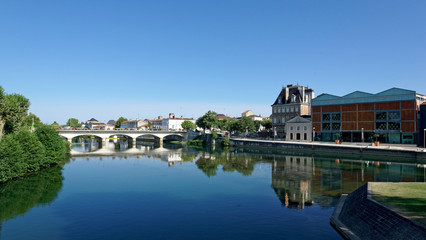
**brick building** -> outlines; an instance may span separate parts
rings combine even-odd
[[[418,112],[420,104],[426,100],[426,96],[418,94],[414,91],[397,88],[392,88],[385,91],[375,94],[358,91],[351,93],[341,97],[328,94],[323,94],[312,100],[312,117],[313,127],[316,134],[315,140],[328,141],[332,141],[336,139],[340,139],[347,142],[359,142],[363,141],[370,142],[374,140],[374,134],[381,134],[378,138],[379,142],[392,143],[396,143],[413,144],[417,142],[418,130]]]
[[[276,100],[272,106],[272,113],[271,117],[272,121],[272,126],[277,132],[278,137],[281,138],[285,137],[285,122],[298,116],[307,116],[311,115],[311,102],[314,97],[314,91],[307,87],[296,85],[287,85],[287,87],[283,87],[281,91]]]

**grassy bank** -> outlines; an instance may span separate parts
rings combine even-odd
[[[391,208],[405,216],[422,223],[426,225],[426,209],[425,205],[426,201],[426,183],[372,183],[371,189],[373,199]]]

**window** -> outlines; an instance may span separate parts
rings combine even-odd
[[[322,130],[325,131],[340,131],[341,129],[341,113],[339,112],[335,113],[327,113],[322,115]]]
[[[274,125],[276,122],[276,118],[273,118]]]
[[[323,114],[323,119],[321,120],[326,121],[330,121],[330,114]]]
[[[304,133],[304,140],[307,140],[307,133]]]
[[[281,113],[281,108],[278,108],[278,113]]]
[[[277,109],[275,108],[273,108],[273,112],[276,113],[277,113]]]
[[[301,130],[300,129],[299,125],[298,127],[297,125],[297,131]]]
[[[282,121],[282,123],[285,123],[285,118],[283,116]]]
[[[289,112],[289,108],[287,107],[285,108],[286,112]]]
[[[298,112],[299,111],[299,107],[295,107],[295,112]]]
[[[307,126],[304,126],[304,130],[306,131],[307,130]]]
[[[293,140],[293,133],[290,133],[290,139]]]
[[[290,109],[291,112],[294,112],[294,108],[292,106]]]
[[[331,124],[329,123],[323,123],[322,126],[322,130],[325,131],[330,131],[331,129]]]
[[[375,129],[381,131],[399,131],[401,130],[400,117],[400,111],[377,111],[375,117],[376,115]]]
[[[290,130],[293,130],[293,126],[292,127],[291,125]]]
[[[332,121],[340,121],[341,120],[340,117],[340,113],[335,113],[333,114],[332,115]]]

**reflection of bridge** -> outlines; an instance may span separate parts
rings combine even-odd
[[[94,136],[98,137],[102,139],[102,145],[104,146],[108,139],[114,136],[120,135],[121,136],[125,136],[132,139],[134,145],[136,145],[136,139],[139,137],[148,136],[152,136],[159,140],[161,146],[164,138],[168,136],[178,136],[186,140],[188,136],[188,132],[178,131],[148,131],[126,130],[59,130],[59,135],[65,138],[70,142],[71,142],[73,138],[81,136]]]

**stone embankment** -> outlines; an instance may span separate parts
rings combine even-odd
[[[416,147],[413,145],[389,144],[378,146],[373,146],[367,143],[349,143],[339,144],[324,142],[307,142],[285,141],[262,140],[256,139],[235,138],[231,138],[231,145],[239,147],[254,147],[274,149],[279,149],[287,151],[301,151],[325,153],[355,154],[359,155],[382,156],[409,158],[414,158],[422,162],[426,162],[426,149]]]
[[[426,229],[424,225],[418,222],[412,220],[401,215],[389,208],[377,202],[371,198],[371,183],[367,183],[348,195],[342,195],[336,208],[330,220],[331,225],[346,239],[406,239],[410,240],[421,239],[426,239]]]

